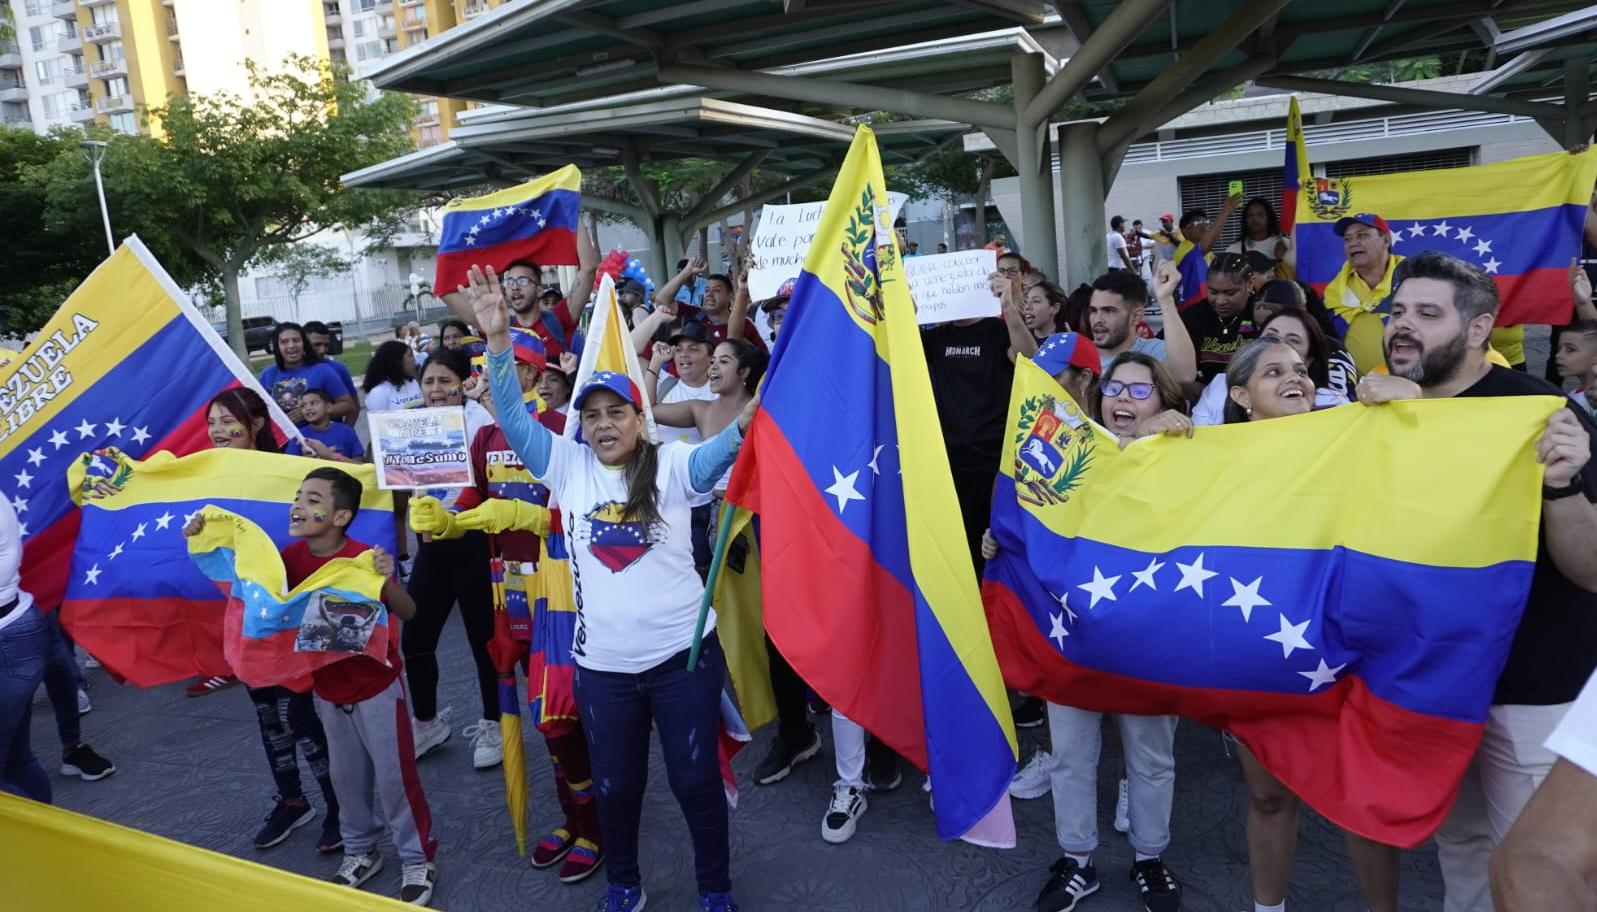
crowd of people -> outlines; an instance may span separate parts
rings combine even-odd
[[[402,868],[400,900],[426,905],[439,875],[432,819],[415,764],[454,735],[452,712],[437,701],[442,668],[436,651],[450,614],[458,607],[479,689],[480,716],[462,731],[479,771],[504,762],[497,670],[491,652],[497,584],[514,634],[528,645],[560,823],[534,841],[531,863],[572,884],[606,869],[601,912],[638,912],[647,902],[637,851],[652,729],[657,733],[671,790],[689,827],[701,911],[733,911],[728,814],[715,744],[725,672],[712,613],[693,668],[686,666],[714,541],[715,506],[759,402],[760,385],[793,289],[753,302],[741,263],[725,275],[690,257],[652,294],[632,280],[616,287],[631,339],[646,367],[639,378],[603,371],[573,387],[598,257],[581,230],[577,279],[564,293],[535,262],[472,270],[470,286],[444,296],[454,314],[430,336],[413,323],[376,348],[360,382],[327,353],[331,335],[323,323],[279,324],[261,386],[303,435],[285,450],[343,463],[368,458],[357,429],[359,413],[419,407],[463,409],[476,483],[464,489],[420,490],[395,498],[396,553],[375,553],[391,618],[401,620],[386,663],[354,656],[317,673],[312,692],[248,687],[276,796],[253,844],[278,846],[319,814],[301,783],[301,757],[318,783],[323,819],[315,850],[343,855],[333,882],[359,888],[383,866],[379,842],[393,842]],[[1558,390],[1496,346],[1497,286],[1477,268],[1438,253],[1396,256],[1385,220],[1365,212],[1338,222],[1348,262],[1324,296],[1294,279],[1293,251],[1268,200],[1231,197],[1215,221],[1200,210],[1162,216],[1156,232],[1114,218],[1104,273],[1070,292],[1013,250],[1000,250],[990,282],[1000,316],[923,327],[923,348],[972,561],[979,573],[998,548],[986,529],[1017,358],[1030,358],[1124,446],[1149,435],[1191,436],[1197,426],[1274,420],[1320,409],[1375,407],[1400,399],[1549,394]],[[1590,908],[1597,849],[1597,647],[1597,471],[1588,458],[1597,435],[1597,312],[1585,268],[1570,266],[1576,319],[1558,331],[1549,376],[1576,387],[1536,447],[1546,478],[1535,578],[1483,740],[1452,814],[1437,834],[1449,912],[1514,909]],[[48,802],[51,788],[28,743],[32,691],[45,683],[62,738],[62,773],[96,781],[116,770],[81,740],[78,717],[91,708],[68,636],[17,584],[21,551],[15,514],[0,500],[0,638],[11,672],[3,681],[4,790]],[[1014,694],[1015,724],[1048,730],[1047,748],[1025,758],[1009,790],[1020,801],[1052,796],[1059,860],[1038,876],[1037,912],[1068,912],[1098,890],[1100,714]],[[1148,912],[1180,909],[1182,879],[1166,860],[1176,788],[1175,717],[1117,717],[1124,753],[1114,820],[1135,853],[1126,878]],[[285,520],[292,544],[282,552],[290,583],[369,547],[345,534],[360,504],[360,482],[333,466],[308,470]],[[1238,744],[1249,800],[1245,828],[1255,912],[1284,910],[1298,828],[1298,798]],[[830,719],[837,778],[820,819],[823,840],[841,844],[855,835],[871,796],[903,782],[900,759],[837,711]],[[811,711],[827,709],[767,640],[779,718],[752,778],[773,786],[823,749]],[[243,387],[218,394],[207,410],[213,447],[278,451],[266,399]],[[1397,910],[1399,849],[1347,833],[1350,863],[1370,912]],[[1177,299],[1179,250],[1207,258],[1207,296],[1185,307]],[[557,596],[542,587],[539,568],[569,561],[570,588]],[[214,694],[239,682],[223,676],[193,681],[190,696]],[[1222,225],[1240,208],[1241,239],[1218,251]],[[1587,218],[1587,240],[1597,248],[1597,213]]]

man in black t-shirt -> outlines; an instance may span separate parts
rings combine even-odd
[[[1544,743],[1597,666],[1597,467],[1589,460],[1597,441],[1597,426],[1579,410],[1565,407],[1550,417],[1535,452],[1545,468],[1541,525],[1536,562],[1526,606],[1497,687],[1479,751],[1465,777],[1456,804],[1436,835],[1449,912],[1489,912],[1488,857],[1557,759]],[[1544,381],[1486,362],[1486,350],[1499,305],[1496,285],[1479,268],[1443,254],[1428,252],[1406,260],[1407,273],[1395,290],[1383,345],[1389,374],[1370,374],[1358,385],[1359,402],[1372,405],[1399,399],[1562,394]],[[1446,454],[1417,454],[1417,458],[1446,459]]]

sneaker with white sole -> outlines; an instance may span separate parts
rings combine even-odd
[[[867,801],[863,790],[851,786],[835,785],[834,794],[823,820],[821,829],[823,840],[832,844],[840,844],[849,840],[855,833],[858,820],[867,809]]]
[[[416,759],[420,759],[429,752],[447,742],[451,735],[450,710],[446,708],[439,711],[433,720],[416,720],[413,725],[413,736]]]
[[[106,758],[100,755],[85,743],[81,743],[63,751],[61,771],[62,775],[79,777],[86,781],[98,781],[116,772],[116,766]]]
[[[483,719],[477,723],[466,727],[462,731],[463,736],[470,737],[473,750],[473,767],[478,770],[490,769],[501,764],[503,760],[503,737],[499,723],[493,720]]]
[[[437,875],[436,865],[431,861],[411,864],[405,864],[402,869],[399,899],[403,902],[410,904],[424,906],[428,905],[432,896]]]
[[[778,733],[772,740],[768,753],[757,767],[755,773],[755,780],[758,785],[770,785],[787,777],[797,765],[814,757],[822,748],[822,739],[819,731],[813,725],[806,743],[799,745],[792,745]]]
[[[1039,896],[1035,906],[1036,912],[1072,912],[1081,899],[1098,891],[1100,885],[1095,868],[1090,862],[1084,866],[1067,856],[1059,859],[1049,869],[1050,876]]]
[[[79,688],[77,691],[77,709],[80,716],[86,715],[92,711],[92,703],[86,689]]]
[[[279,797],[272,810],[264,819],[264,825],[254,838],[254,844],[257,849],[266,849],[278,845],[288,838],[292,831],[308,823],[316,817],[316,809],[303,799],[286,800]]]
[[[1015,774],[1009,787],[1009,792],[1012,797],[1019,799],[1035,799],[1047,794],[1051,789],[1051,774],[1054,763],[1051,753],[1037,750],[1023,767]]]
[[[1137,887],[1146,912],[1179,912],[1182,888],[1170,870],[1159,857],[1135,862],[1130,871],[1130,879]]]
[[[1129,832],[1130,828],[1129,811],[1129,799],[1128,782],[1127,778],[1120,778],[1118,785],[1118,793],[1113,826],[1117,832],[1124,834]]]
[[[328,880],[332,883],[353,888],[359,887],[382,869],[383,861],[379,852],[374,850],[363,853],[346,854],[337,872]]]

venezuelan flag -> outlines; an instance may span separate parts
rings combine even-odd
[[[1201,249],[1194,241],[1184,239],[1178,246],[1173,258],[1181,277],[1180,282],[1176,290],[1178,309],[1184,310],[1207,297],[1207,262]]]
[[[621,311],[613,276],[604,273],[600,278],[595,306],[573,385],[573,390],[580,390],[596,372],[606,371],[624,374],[637,386],[643,400],[647,435],[651,441],[658,442],[658,432],[653,417],[652,406],[636,351],[631,344],[626,320]],[[566,423],[564,435],[583,443],[579,422],[574,414]]]
[[[224,509],[261,527],[278,550],[290,543],[287,514],[301,480],[315,467],[331,466],[351,474],[364,485],[362,507],[348,533],[357,540],[395,552],[391,494],[378,488],[372,466],[234,449],[209,449],[181,458],[162,451],[141,462],[113,449],[81,455],[68,471],[68,482],[81,505],[82,523],[71,559],[71,570],[62,607],[62,621],[72,636],[116,674],[140,686],[153,686],[193,676],[245,673],[246,668],[233,668],[224,645],[224,600],[215,583],[192,561],[182,530],[188,517],[209,507]],[[291,638],[278,645],[292,650]]]
[[[72,548],[80,518],[67,489],[66,469],[83,451],[115,446],[136,457],[162,450],[182,454],[209,447],[204,409],[215,393],[242,383],[266,399],[281,437],[298,436],[292,425],[136,237],[130,237],[79,286],[23,352],[0,370],[0,495],[10,499],[19,516],[24,544],[22,584],[46,608],[58,607],[66,590]]]
[[[539,730],[551,735],[557,735],[574,727],[581,720],[574,698],[574,664],[571,653],[576,627],[576,609],[568,540],[563,530],[563,516],[557,506],[550,510],[550,526],[543,538],[543,551],[532,580],[533,591],[527,594],[534,602],[530,635],[527,675],[531,716]]]
[[[1310,174],[1302,123],[1301,113],[1296,96],[1292,96],[1289,103],[1289,114],[1285,142],[1279,223],[1281,233],[1289,235],[1293,233],[1301,192],[1302,181]]]
[[[1102,712],[1179,715],[1232,731],[1293,791],[1338,825],[1380,842],[1413,847],[1428,838],[1445,817],[1478,741],[1528,593],[1537,549],[1542,474],[1532,447],[1561,398],[1531,397],[1400,402],[1377,407],[1351,406],[1252,424],[1199,429],[1193,439],[1149,438],[1121,450],[1111,435],[1082,417],[1061,387],[1026,358],[1018,365],[991,525],[1002,553],[987,565],[984,596],[1006,682],[1054,702]],[[1359,464],[1362,482],[1350,492],[1344,468]],[[1446,497],[1416,497],[1416,491],[1446,491]]]
[[[1007,788],[1015,768],[1016,748],[1011,719],[965,543],[914,312],[891,221],[879,152],[871,129],[859,127],[807,255],[766,380],[760,408],[736,466],[727,499],[760,513],[765,624],[776,646],[820,695],[932,776],[938,835],[998,845],[1014,844]]]
[[[547,175],[522,184],[482,196],[452,201],[443,210],[433,289],[441,294],[466,285],[468,269],[473,265],[491,266],[500,274],[515,260],[525,259],[539,266],[577,264],[576,237],[580,207],[581,172],[571,164]]]
[[[1568,323],[1573,306],[1567,278],[1569,263],[1580,254],[1582,229],[1597,176],[1597,147],[1575,154],[1560,152],[1524,157],[1480,166],[1306,181],[1298,213],[1296,232],[1298,278],[1322,291],[1346,263],[1342,242],[1333,229],[1338,218],[1357,213],[1376,213],[1390,225],[1392,252],[1406,256],[1436,249],[1481,267],[1498,285],[1502,306],[1497,325]]]
[[[196,565],[227,597],[223,639],[224,654],[229,667],[245,683],[255,687],[284,686],[303,693],[311,690],[313,671],[352,656],[363,655],[386,665],[391,631],[382,592],[386,579],[375,572],[372,552],[331,560],[291,590],[278,545],[258,524],[218,507],[205,507],[200,514],[207,521],[198,535],[187,539],[189,552]]]

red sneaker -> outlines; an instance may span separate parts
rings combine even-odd
[[[603,853],[596,844],[585,838],[578,838],[568,852],[558,875],[561,883],[576,883],[590,876],[602,863]]]
[[[237,678],[230,675],[225,677],[212,677],[197,679],[188,686],[185,692],[188,697],[197,697],[202,696],[235,686],[241,682]]]
[[[573,847],[576,841],[570,831],[564,827],[559,827],[542,838],[534,848],[531,858],[531,865],[536,868],[546,868],[560,861]]]

